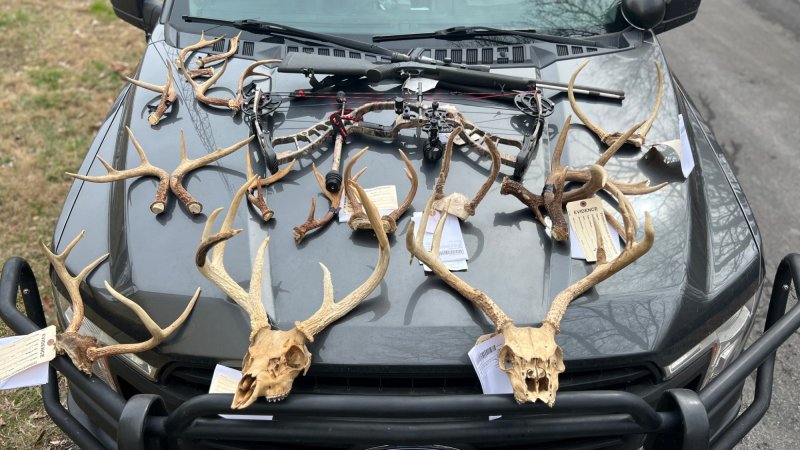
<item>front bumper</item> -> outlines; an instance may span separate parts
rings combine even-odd
[[[645,448],[732,448],[760,421],[770,404],[776,349],[800,327],[800,308],[796,305],[786,314],[786,306],[791,283],[800,295],[800,254],[786,256],[777,269],[763,335],[700,392],[684,389],[667,389],[655,408],[634,393],[614,391],[561,392],[553,409],[540,404],[517,405],[511,395],[449,395],[409,396],[327,395],[297,394],[280,403],[258,402],[242,412],[229,410],[233,395],[211,394],[195,396],[168,413],[160,395],[137,394],[127,400],[96,377],[88,377],[76,369],[67,357],[58,356],[50,364],[50,382],[41,388],[46,410],[54,422],[77,444],[84,449],[107,448],[110,442],[121,449],[159,449],[195,442],[218,443],[224,448],[236,448],[234,442],[282,443],[280,448],[295,448],[301,445],[350,447],[383,444],[417,444],[446,443],[467,448],[489,446],[496,448],[559,442],[563,446],[586,448],[620,444],[637,447],[645,435]],[[0,316],[17,334],[28,334],[46,325],[34,274],[24,260],[14,257],[5,263],[0,280]],[[710,421],[740,393],[743,382],[753,371],[757,371],[754,401],[734,421]],[[60,404],[56,371],[67,377],[74,393],[80,396],[84,411],[66,409]],[[217,414],[276,415],[273,421],[232,420],[220,418]],[[100,436],[97,428],[85,426],[85,413],[111,434]],[[17,292],[21,292],[27,317],[16,308]],[[488,415],[503,415],[501,420],[487,421]]]

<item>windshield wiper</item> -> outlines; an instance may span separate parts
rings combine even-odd
[[[334,35],[309,31],[279,24],[251,19],[229,20],[183,15],[182,19],[187,22],[205,23],[216,25],[228,26],[258,34],[268,34],[311,39],[318,41],[332,44],[362,52],[371,53],[387,57],[393,62],[421,62],[429,64],[440,65],[444,62],[422,56],[414,57],[376,45]]]
[[[534,30],[512,30],[481,26],[458,26],[430,32],[389,35],[378,35],[373,37],[373,42],[399,41],[403,40],[426,39],[436,39],[459,40],[483,36],[519,36],[552,43],[571,45],[590,46],[597,47],[598,43],[590,40],[557,36],[539,33]]]

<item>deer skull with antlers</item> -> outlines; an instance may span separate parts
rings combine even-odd
[[[255,180],[251,177],[238,191],[232,201],[219,232],[212,234],[214,223],[222,208],[216,210],[209,215],[196,256],[196,263],[200,272],[222,290],[248,314],[251,323],[250,344],[243,361],[242,374],[231,407],[235,409],[245,408],[253,403],[260,397],[265,397],[269,402],[283,400],[289,393],[295,378],[308,370],[311,360],[311,355],[306,346],[322,330],[348,313],[364,300],[380,283],[388,269],[389,257],[389,245],[387,236],[383,230],[377,209],[369,200],[361,187],[354,183],[359,195],[365,199],[364,207],[376,233],[379,245],[379,261],[369,278],[343,299],[335,303],[331,274],[322,263],[324,292],[322,307],[305,321],[296,322],[293,329],[286,331],[272,329],[268,316],[261,301],[262,279],[265,251],[270,238],[264,239],[257,252],[255,261],[252,268],[249,291],[245,291],[225,270],[223,258],[226,242],[241,231],[232,228],[238,205]]]
[[[644,241],[637,242],[632,207],[622,193],[615,191],[625,226],[625,250],[613,261],[606,261],[602,240],[598,238],[597,264],[591,273],[557,295],[540,327],[518,327],[487,294],[471,286],[449,271],[439,257],[439,246],[446,216],[442,213],[436,227],[430,252],[423,245],[424,232],[427,228],[427,221],[433,209],[434,196],[430,198],[422,215],[419,231],[415,237],[413,221],[409,226],[406,235],[406,245],[410,253],[425,264],[448,285],[483,311],[495,325],[496,332],[503,335],[505,342],[500,351],[498,362],[501,370],[509,376],[516,401],[520,403],[542,401],[550,406],[554,404],[558,387],[558,377],[565,369],[562,351],[555,341],[561,319],[571,301],[595,285],[627,266],[649,250],[654,240],[654,232],[649,213],[646,213]]]
[[[66,289],[72,305],[72,318],[65,331],[57,335],[56,346],[58,353],[67,355],[76,367],[87,374],[91,374],[92,365],[96,360],[114,355],[143,352],[154,348],[165,340],[185,322],[199,297],[201,291],[199,287],[182,314],[170,325],[164,328],[159,327],[139,305],[113,289],[106,280],[105,287],[114,298],[128,307],[139,317],[152,336],[149,340],[139,343],[101,346],[94,337],[78,333],[84,318],[84,309],[80,286],[84,279],[101,263],[107,258],[108,254],[101,256],[83,269],[76,276],[72,276],[66,268],[66,261],[71,251],[85,234],[82,230],[79,235],[69,243],[62,253],[56,255],[43,241],[41,244],[43,251],[53,267],[56,274]]]

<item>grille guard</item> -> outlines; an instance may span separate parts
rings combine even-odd
[[[800,326],[800,308],[796,305],[786,312],[790,286],[800,295],[800,254],[790,254],[782,260],[776,272],[763,334],[700,392],[684,389],[669,389],[663,395],[656,409],[634,394],[618,391],[584,391],[559,393],[553,409],[541,404],[518,405],[510,395],[371,396],[349,394],[344,402],[339,395],[296,394],[279,403],[257,402],[245,411],[229,410],[231,394],[207,394],[194,397],[168,414],[161,396],[140,393],[127,400],[96,377],[87,377],[64,356],[58,356],[50,362],[49,382],[41,387],[44,406],[51,418],[76,444],[85,449],[101,449],[106,447],[60,403],[56,371],[92,399],[93,406],[113,421],[118,449],[173,448],[178,440],[208,440],[296,442],[300,436],[308,444],[341,443],[421,444],[454,441],[475,443],[500,442],[511,444],[545,442],[568,438],[597,438],[605,436],[648,436],[645,448],[731,449],[761,420],[770,405],[776,351]],[[25,259],[13,257],[4,264],[0,281],[0,316],[17,334],[29,334],[46,326],[35,276]],[[753,371],[757,372],[754,400],[740,415],[721,430],[710,430],[709,414],[727,396],[735,392]],[[269,421],[231,420],[217,417],[221,414],[274,415],[286,420]],[[22,296],[26,315],[16,308],[17,292]],[[503,420],[489,421],[482,417],[503,414]],[[300,417],[313,418],[309,421],[295,420]],[[345,420],[341,418],[358,418],[366,420]]]

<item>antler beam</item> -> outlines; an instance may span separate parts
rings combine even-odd
[[[115,290],[105,281],[105,287],[113,297],[131,309],[141,320],[152,336],[148,341],[134,344],[118,344],[106,346],[99,345],[95,337],[78,333],[84,318],[84,306],[79,286],[95,268],[108,257],[107,253],[91,263],[73,277],[66,268],[66,259],[85,233],[81,231],[78,236],[69,243],[62,253],[56,255],[43,241],[41,245],[42,249],[58,277],[65,286],[73,308],[72,319],[64,332],[56,336],[56,348],[58,353],[67,355],[79,370],[91,375],[92,363],[99,359],[114,355],[143,352],[154,348],[164,341],[184,323],[193,309],[201,291],[199,287],[182,313],[172,324],[165,328],[160,328],[140,306]]]
[[[142,162],[139,166],[131,169],[121,170],[115,169],[101,157],[97,157],[106,169],[108,173],[102,176],[92,176],[66,173],[69,177],[91,182],[109,182],[138,177],[148,176],[160,178],[154,202],[150,205],[150,210],[155,214],[161,214],[166,207],[168,189],[186,206],[190,213],[195,215],[202,213],[202,204],[193,198],[189,192],[183,187],[183,179],[193,171],[218,160],[234,152],[249,143],[254,137],[249,137],[229,147],[220,149],[196,159],[188,159],[186,152],[184,133],[181,129],[180,146],[181,159],[178,166],[173,170],[171,174],[160,168],[153,166],[149,161],[142,147],[138,142],[130,129],[126,127],[129,136]]]

